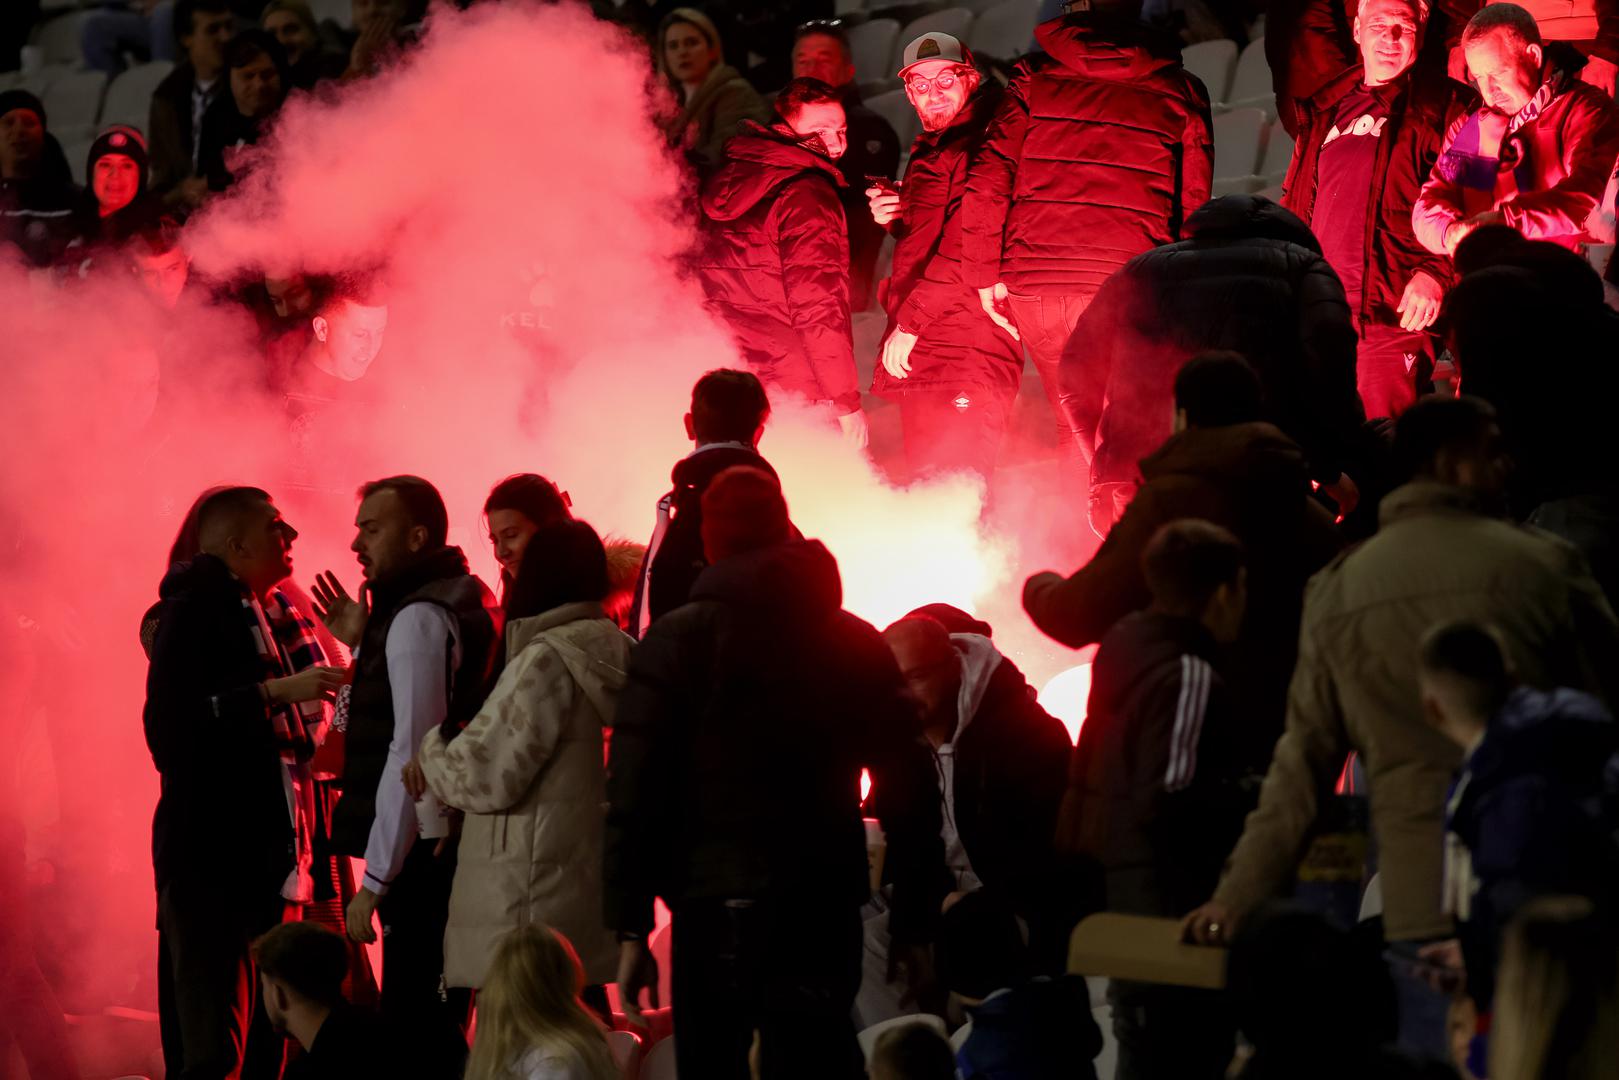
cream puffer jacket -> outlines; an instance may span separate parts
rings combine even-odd
[[[506,625],[506,665],[486,703],[465,730],[448,744],[436,729],[424,739],[418,759],[432,791],[447,804],[466,812],[445,937],[445,976],[450,986],[479,988],[498,938],[517,926],[541,921],[565,934],[578,953],[590,984],[614,979],[618,948],[602,919],[601,878],[605,796],[604,737],[625,679],[632,643],[595,603],[574,603]]]

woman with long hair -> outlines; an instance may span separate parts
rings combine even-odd
[[[1570,896],[1548,896],[1528,902],[1505,931],[1491,1026],[1488,1075],[1493,1080],[1611,1080],[1619,1066],[1619,942],[1610,913],[1601,912],[1589,899]]]
[[[445,935],[445,976],[450,986],[482,989],[497,940],[509,930],[538,921],[559,928],[577,948],[593,988],[615,979],[619,949],[602,916],[602,857],[606,801],[603,738],[626,680],[632,642],[604,613],[603,602],[610,591],[603,543],[588,523],[568,519],[541,528],[528,539],[518,572],[505,597],[504,665],[483,707],[463,731],[447,741],[439,729],[427,734],[418,753],[419,784],[407,773],[407,789],[429,788],[445,804],[466,812]]]
[[[709,17],[694,8],[675,8],[660,23],[654,44],[657,69],[673,91],[680,109],[659,120],[670,145],[684,151],[688,159],[701,170],[713,169],[722,163],[725,142],[736,133],[744,120],[766,122],[771,112],[764,100],[740,72],[724,62],[723,47],[717,27]]]
[[[565,937],[544,924],[532,923],[506,933],[495,946],[486,981],[477,998],[476,1034],[466,1073],[467,1080],[615,1080],[618,1074],[601,1026],[578,1000],[584,977],[578,957]]]
[[[531,473],[521,473],[509,476],[495,485],[486,499],[483,510],[490,542],[500,567],[501,592],[503,597],[509,592],[527,544],[540,528],[571,519],[568,496],[546,477]]]

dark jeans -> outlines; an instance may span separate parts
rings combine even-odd
[[[1008,299],[1013,321],[1038,372],[1056,420],[1059,449],[1067,460],[1088,467],[1093,454],[1104,397],[1107,371],[1085,370],[1083,379],[1076,381],[1071,373],[1070,382],[1076,391],[1065,406],[1062,397],[1061,361],[1067,343],[1082,315],[1093,299],[1092,295],[1055,296],[1012,295]]]
[[[414,1032],[432,1063],[422,1075],[458,1076],[464,1068],[467,1049],[464,1030],[470,1005],[470,992],[464,989],[442,990],[443,948],[449,900],[456,864],[453,847],[441,857],[433,854],[439,840],[421,839],[412,847],[402,868],[379,903],[378,914],[383,936],[383,965],[380,1004],[383,1017],[399,1029]]]
[[[974,471],[988,484],[993,477],[999,451],[1015,395],[986,389],[978,391],[912,391],[899,398],[908,469],[913,479],[931,472]]]
[[[1369,419],[1396,418],[1414,403],[1419,393],[1419,386],[1428,382],[1432,376],[1431,340],[1426,333],[1404,331],[1397,326],[1363,325],[1357,351],[1357,388]]]
[[[866,1074],[850,1015],[861,978],[862,934],[859,908],[830,901],[818,904],[739,900],[693,900],[674,908],[672,989],[678,1075],[706,1080],[749,1080],[748,1055],[756,1029],[761,1035],[761,1074],[764,1080],[859,1080]]]
[[[181,878],[164,884],[158,895],[160,1028],[167,1075],[178,1080],[220,1080],[239,1076],[245,1080],[280,1077],[284,1054],[284,1039],[270,1027],[259,993],[249,947],[256,938],[283,920],[287,905],[272,889],[246,903],[233,891],[234,885],[214,877]]]
[[[1222,1080],[1235,1052],[1235,1025],[1220,992],[1110,979],[1107,995],[1112,1011],[1112,1023],[1118,1046],[1116,1080]]]

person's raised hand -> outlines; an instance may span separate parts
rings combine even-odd
[[[1334,482],[1322,486],[1322,490],[1328,494],[1337,505],[1341,516],[1347,516],[1354,512],[1360,500],[1360,493],[1357,485],[1347,473],[1341,473]]]
[[[270,703],[276,705],[293,705],[316,701],[332,701],[348,675],[344,668],[327,666],[313,666],[293,675],[265,681],[265,693]]]
[[[993,285],[978,289],[982,309],[994,323],[1010,335],[1015,340],[1020,340],[1019,332],[1008,316],[1000,307],[1008,300],[1008,289],[1004,283],[998,282]]]
[[[1410,332],[1422,331],[1432,325],[1439,315],[1443,299],[1443,289],[1435,279],[1423,271],[1416,271],[1404,291],[1396,311],[1401,315],[1400,328]]]
[[[342,584],[331,571],[317,575],[311,591],[317,614],[333,636],[352,650],[360,642],[369,613],[363,593],[360,599],[351,598]]]
[[[1416,967],[1417,977],[1436,992],[1444,994],[1455,994],[1465,987],[1465,964],[1459,939],[1451,938],[1421,946],[1417,952],[1420,963]]]
[[[909,332],[900,327],[896,326],[883,344],[881,355],[882,366],[892,378],[904,380],[912,370],[909,357],[918,340],[918,335]]]
[[[1222,946],[1228,943],[1235,930],[1234,915],[1223,905],[1211,900],[1188,914],[1182,922],[1181,935],[1183,941],[1204,946]]]
[[[869,429],[866,415],[862,409],[857,409],[852,412],[838,417],[838,421],[845,441],[860,450],[865,450],[869,444]]]
[[[655,1010],[660,1007],[658,983],[659,979],[658,965],[646,939],[621,942],[617,981],[621,1006],[628,1021],[643,1028],[649,1025],[642,1012],[641,995],[644,990],[648,998],[648,1008]]]
[[[874,222],[881,226],[886,226],[900,215],[900,195],[898,191],[873,185],[865,190]]]

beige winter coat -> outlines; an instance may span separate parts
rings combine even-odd
[[[632,641],[603,615],[601,604],[575,603],[507,624],[506,665],[488,700],[464,732],[447,745],[436,729],[424,739],[418,759],[432,791],[444,802],[466,812],[445,937],[445,973],[449,986],[480,987],[497,939],[516,926],[542,921],[565,934],[578,953],[590,984],[613,980],[619,949],[602,922],[601,875],[605,801],[604,736],[625,681]]]
[[[1289,887],[1320,804],[1331,792],[1349,750],[1359,750],[1368,773],[1371,825],[1379,847],[1386,936],[1391,940],[1424,940],[1450,935],[1453,925],[1440,908],[1445,798],[1460,752],[1423,719],[1417,682],[1417,643],[1434,625],[1463,618],[1487,621],[1500,631],[1521,679],[1536,687],[1570,686],[1592,691],[1611,703],[1619,699],[1619,624],[1577,550],[1552,535],[1485,515],[1471,492],[1422,481],[1398,489],[1382,500],[1380,532],[1321,571],[1309,582],[1284,734],[1277,743],[1257,809],[1251,813],[1214,897],[1239,916]]]

